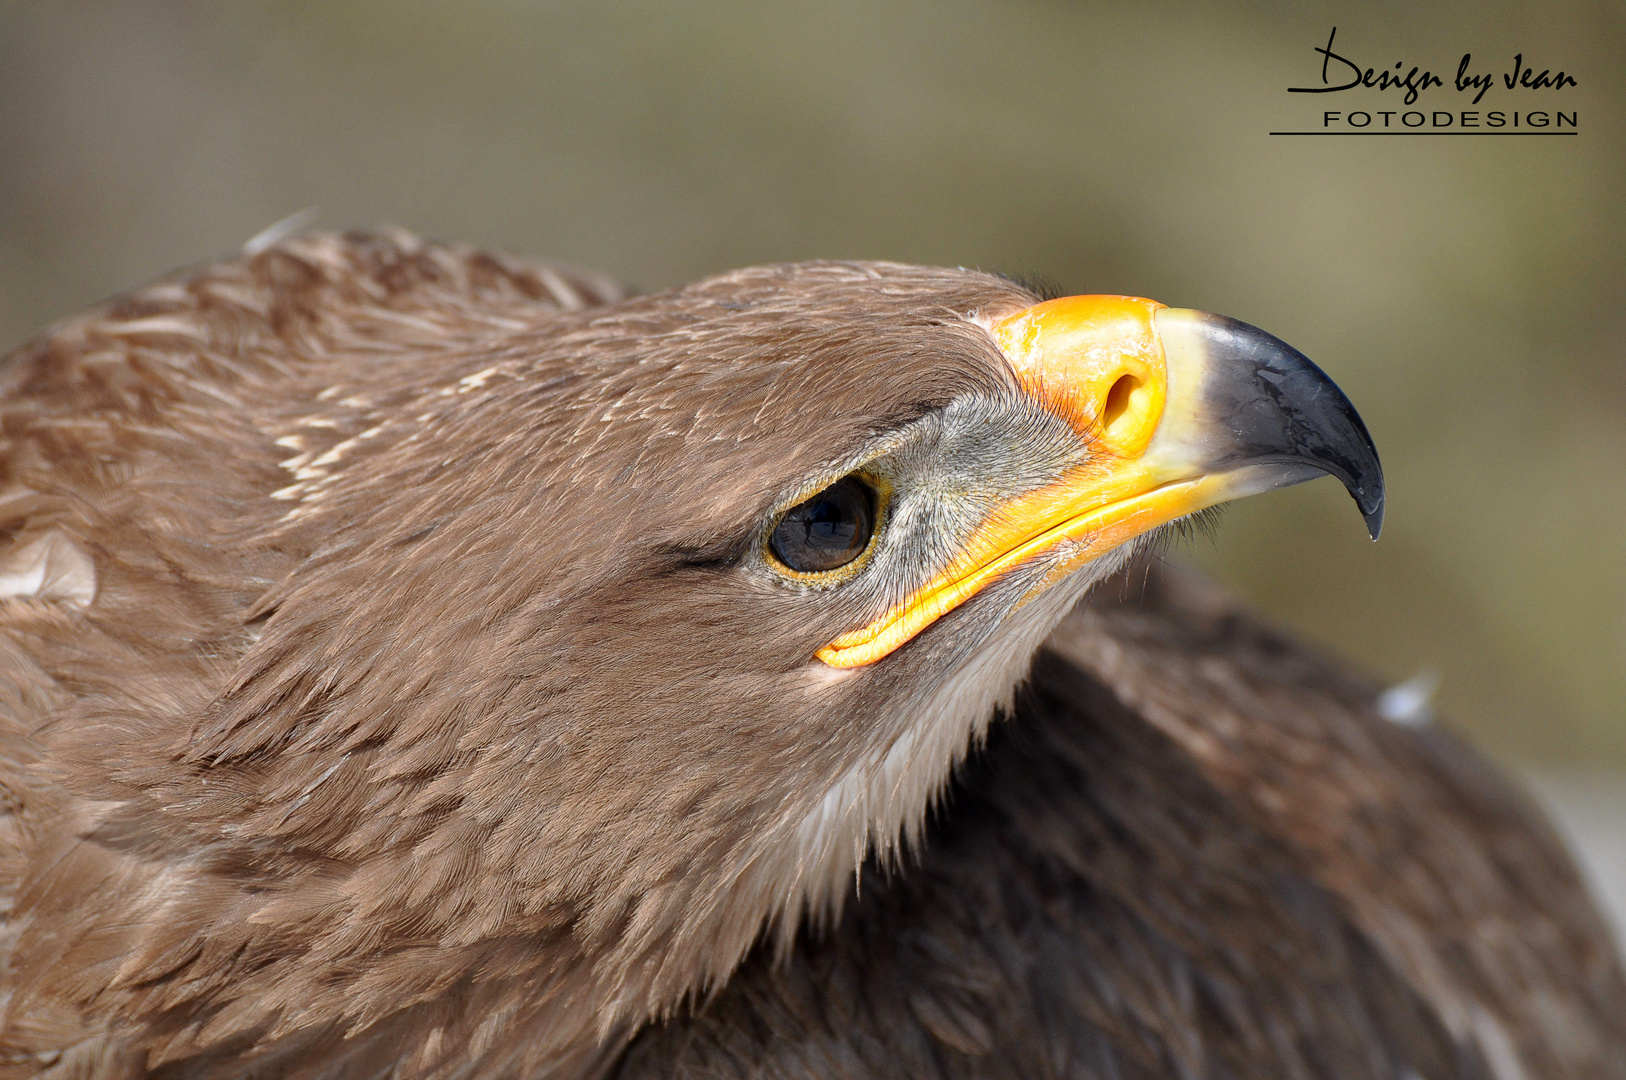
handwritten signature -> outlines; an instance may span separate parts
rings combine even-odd
[[[1337,28],[1333,27],[1326,46],[1313,50],[1323,55],[1321,86],[1287,88],[1291,93],[1331,93],[1364,87],[1385,90],[1393,88],[1405,90],[1404,105],[1414,104],[1423,91],[1446,85],[1441,77],[1416,65],[1402,75],[1404,61],[1396,62],[1392,71],[1363,66],[1333,50]],[[1546,68],[1538,73],[1523,64],[1523,55],[1515,54],[1512,73],[1503,73],[1502,80],[1507,89],[1561,89],[1578,85],[1576,79],[1562,71],[1554,72]],[[1477,90],[1472,103],[1477,104],[1495,83],[1492,73],[1470,74],[1471,53],[1465,53],[1460,61],[1454,82],[1457,91]],[[1330,65],[1336,61],[1350,77],[1348,82],[1333,85],[1329,76]]]

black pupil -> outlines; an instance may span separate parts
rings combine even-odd
[[[874,501],[869,487],[853,477],[846,477],[790,510],[775,529],[770,544],[774,554],[786,567],[799,572],[816,572],[837,569],[858,557],[868,544],[873,529]]]

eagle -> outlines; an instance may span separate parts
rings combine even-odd
[[[1626,986],[1610,939],[1557,839],[1524,799],[1442,731],[1384,721],[1369,682],[1285,638],[1199,579],[1161,565],[1155,544],[1227,500],[1330,474],[1347,486],[1374,537],[1383,521],[1383,475],[1368,432],[1344,394],[1302,354],[1249,324],[1127,296],[1052,297],[988,272],[873,262],[807,262],[750,268],[639,296],[588,272],[387,232],[276,238],[70,317],[10,356],[0,378],[0,1078],[182,1078],[1261,1077],[1626,1077]]]

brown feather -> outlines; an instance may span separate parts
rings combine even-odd
[[[1015,710],[967,770],[917,860],[901,874],[867,867],[859,901],[830,933],[805,937],[784,964],[759,950],[712,1002],[641,1034],[616,1073],[619,1078],[1280,1077],[1626,1078],[1626,989],[1611,941],[1561,846],[1537,810],[1441,730],[1400,727],[1377,716],[1375,688],[1278,635],[1197,580],[1137,569],[1075,611],[1049,641]]]
[[[959,930],[934,930],[994,883],[951,897],[933,874],[901,873],[940,902],[906,936],[943,962],[900,1013],[867,1014],[863,985],[818,973],[866,958],[806,944],[777,970],[762,953],[733,973],[767,927],[785,950],[809,910],[863,943],[895,888],[866,884],[862,905],[840,916],[854,870],[872,845],[888,860],[1027,660],[1019,650],[993,669],[967,713],[923,743],[906,797],[871,800],[873,763],[918,733],[919,716],[1025,583],[988,591],[867,675],[834,679],[809,666],[813,648],[888,607],[894,586],[816,593],[773,586],[747,565],[764,517],[889,439],[927,460],[1013,423],[1046,444],[991,342],[969,316],[1025,307],[1034,295],[991,275],[884,264],[813,263],[743,271],[631,300],[602,278],[395,235],[300,237],[151,286],[56,327],[0,373],[0,729],[5,920],[0,1076],[591,1076],[610,1068],[641,1026],[718,992],[715,1006],[643,1040],[627,1065],[686,1061],[670,1034],[777,1068],[756,1027],[694,1035],[741,995],[817,991],[858,1037],[977,1055],[1031,1034],[1059,1047],[1064,1030],[1014,1027],[979,1004],[1011,974],[986,957],[1024,924],[996,905]],[[1617,1060],[1619,1041],[1585,1004],[1620,1000],[1601,932],[1552,842],[1455,756],[1389,751],[1352,690],[1329,742],[1322,703],[1299,701],[1289,646],[1244,699],[1224,699],[1227,639],[1153,647],[1184,624],[1152,614],[1061,639],[1021,711],[1039,713],[1032,738],[1063,739],[1044,716],[1085,709],[1100,747],[1066,750],[1044,784],[984,764],[977,799],[1078,803],[1100,784],[1138,784],[1151,860],[1127,857],[1106,822],[1029,812],[1030,837],[1140,922],[1119,940],[1080,916],[1045,939],[1095,980],[1110,1053],[1185,1065],[1206,1060],[1191,973],[1218,964],[1213,1004],[1239,1032],[1233,1061],[1289,1061],[1282,1039],[1362,1046],[1346,1015],[1288,1002],[1305,985],[1330,1009],[1376,978],[1418,1030],[1487,1061],[1485,1015],[1528,1063]],[[1059,445],[987,476],[991,486],[1033,484],[1077,449]],[[1546,895],[1526,896],[1506,884],[1508,858],[1551,871]],[[1442,792],[1479,793],[1483,818],[1453,832]],[[810,1020],[737,1014],[797,1042],[823,1038]],[[1316,960],[1294,981],[1314,942],[1343,942],[1357,961]],[[1293,788],[1298,769],[1327,774],[1327,801]],[[1005,905],[1049,903],[1013,872]],[[1161,675],[1203,656],[1207,683]],[[1213,885],[1180,892],[1193,869],[1213,864]],[[1096,751],[1127,766],[1109,778],[1088,764]],[[835,831],[807,836],[840,794]],[[874,974],[900,994],[908,966]],[[957,429],[945,410],[979,402]],[[1071,1008],[1071,989],[1033,1007]]]

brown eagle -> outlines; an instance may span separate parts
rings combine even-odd
[[[287,239],[142,289],[59,325],[0,367],[0,1077],[529,1078],[643,1077],[1626,1078],[1626,990],[1609,938],[1554,837],[1522,799],[1444,735],[1380,720],[1367,684],[1273,634],[1202,584],[1133,561],[1149,541],[1219,501],[1330,473],[1347,485],[1375,536],[1383,481],[1371,440],[1343,393],[1302,355],[1249,325],[1125,296],[1047,298],[988,273],[893,264],[820,262],[754,268],[639,297],[593,275],[393,234]]]

